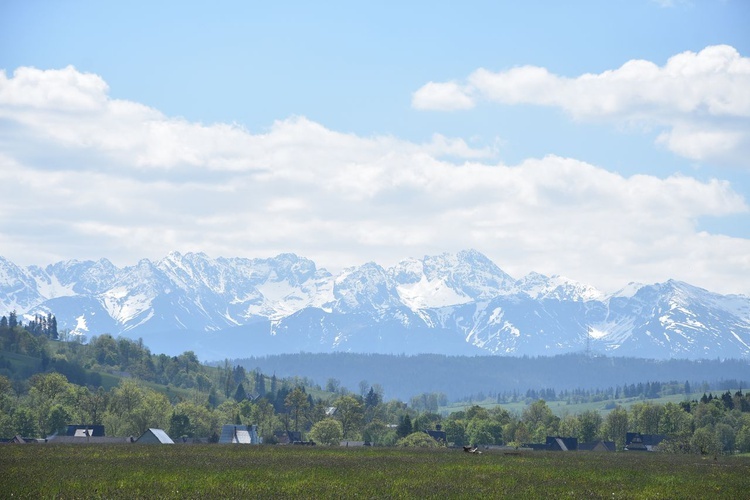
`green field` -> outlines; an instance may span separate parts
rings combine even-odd
[[[605,415],[615,406],[621,406],[629,410],[633,404],[645,402],[657,405],[663,405],[669,402],[674,403],[679,403],[686,400],[699,400],[705,392],[697,392],[689,395],[681,394],[676,394],[647,399],[638,397],[630,398],[611,399],[596,402],[568,403],[564,401],[546,401],[547,405],[556,416],[577,415],[589,410],[593,410]],[[526,400],[509,403],[480,402],[464,403],[453,403],[447,406],[441,406],[438,411],[443,415],[447,415],[453,412],[466,410],[475,404],[488,409],[495,407],[500,407],[520,415],[529,404]],[[720,394],[727,391],[713,391],[714,394]],[[739,389],[734,389],[729,391],[733,394]]]
[[[474,455],[453,449],[338,448],[279,446],[182,445],[7,445],[0,447],[0,495],[4,498],[375,498],[460,498],[495,497],[534,498],[746,498],[750,489],[750,457],[709,457],[647,453],[526,452],[516,455],[495,451]]]

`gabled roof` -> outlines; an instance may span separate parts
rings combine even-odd
[[[82,424],[78,425],[67,425],[66,436],[89,437],[93,436],[98,437],[105,436],[104,425],[85,425]]]
[[[615,441],[594,441],[596,442],[584,443],[579,443],[578,448],[579,451],[590,451],[615,452]]]
[[[251,426],[245,425],[235,425],[227,424],[222,427],[222,432],[219,441],[220,444],[253,444],[254,441],[257,441],[257,435],[254,440],[255,429]]]
[[[140,442],[143,443],[155,443],[157,442],[163,444],[174,444],[174,443],[164,430],[160,429],[150,428],[142,435],[136,440],[136,443]]]
[[[575,451],[578,449],[578,445],[577,438],[573,437],[548,436],[546,439],[546,445],[549,450],[568,451]]]
[[[627,433],[626,436],[626,442],[625,449],[631,451],[653,451],[666,437],[665,435],[655,434]]]
[[[246,425],[224,425],[222,428],[222,432],[219,441],[220,444],[227,444],[231,443],[236,444],[251,444],[250,434]]]

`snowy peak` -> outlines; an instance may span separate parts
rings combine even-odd
[[[361,266],[347,269],[335,279],[333,291],[336,302],[336,310],[340,312],[352,312],[359,309],[367,312],[380,311],[394,307],[398,307],[402,305],[400,301],[396,285],[384,268],[374,262],[370,262]]]
[[[407,259],[402,261],[387,272],[397,284],[397,289],[403,303],[413,310],[461,304],[476,300],[488,300],[503,293],[510,288],[514,280],[485,256],[475,250],[464,250],[455,255],[446,253],[436,256],[426,256],[422,259]]]
[[[514,290],[520,293],[524,293],[537,300],[546,299],[565,300],[577,302],[600,301],[607,297],[604,293],[593,287],[558,275],[554,275],[550,277],[537,273],[533,272],[518,280],[514,285]]]
[[[125,334],[132,337],[154,335],[175,349],[182,339],[225,330],[248,332],[248,354],[273,353],[303,350],[358,350],[362,352],[433,352],[443,354],[466,352],[520,355],[547,355],[591,350],[611,354],[657,358],[750,357],[750,298],[738,295],[723,296],[676,280],[648,285],[632,283],[609,297],[592,287],[561,276],[532,273],[516,281],[475,249],[459,252],[405,259],[387,270],[373,261],[333,275],[308,259],[287,252],[270,258],[211,258],[205,254],[172,252],[156,262],[144,259],[132,266],[119,268],[107,260],[61,262],[44,267],[20,267],[0,257],[0,307],[27,316],[51,312],[58,318],[58,327],[89,335],[102,333]],[[192,344],[182,350],[199,348]]]

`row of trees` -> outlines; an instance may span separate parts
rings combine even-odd
[[[104,424],[109,435],[136,436],[149,427],[165,428],[174,437],[217,437],[221,425],[228,423],[257,424],[265,442],[273,442],[280,431],[297,431],[321,444],[333,444],[342,439],[368,441],[375,445],[420,444],[430,443],[421,431],[441,425],[450,444],[518,444],[543,442],[548,435],[573,436],[584,442],[600,439],[614,440],[621,449],[627,431],[667,435],[664,447],[670,451],[708,453],[750,451],[750,396],[739,391],[705,395],[700,400],[658,405],[644,399],[627,409],[619,406],[604,414],[594,411],[556,417],[544,399],[533,400],[519,415],[497,406],[487,409],[476,405],[441,417],[437,409],[448,402],[443,393],[427,393],[412,397],[409,404],[396,400],[384,401],[382,386],[361,381],[358,394],[348,392],[337,379],[329,379],[325,389],[302,377],[282,379],[226,362],[218,367],[203,366],[192,351],[178,356],[154,355],[141,342],[102,334],[86,344],[55,342],[41,333],[24,328],[13,315],[15,325],[0,323],[0,346],[2,350],[26,354],[39,362],[14,364],[0,358],[0,436],[45,436],[63,429],[68,423]],[[665,384],[648,383],[642,389],[665,391]],[[106,373],[120,377],[118,383]]]
[[[17,327],[23,328],[34,335],[41,335],[50,339],[57,340],[59,337],[56,317],[49,312],[46,316],[38,314],[24,326],[14,310],[8,317],[4,316],[0,317],[0,329],[13,329]]]
[[[265,443],[273,443],[280,431],[299,431],[304,437],[325,445],[337,444],[342,440],[364,440],[376,445],[437,445],[423,431],[441,425],[451,445],[519,445],[543,441],[550,435],[577,437],[581,443],[602,439],[614,441],[618,449],[623,449],[626,432],[666,435],[662,448],[671,452],[712,454],[750,451],[750,395],[739,392],[707,396],[697,401],[659,405],[645,400],[626,408],[618,407],[605,414],[592,410],[575,415],[556,416],[544,400],[535,401],[517,415],[499,406],[488,409],[477,405],[443,416],[433,412],[418,412],[401,401],[386,401],[371,387],[364,396],[347,393],[313,397],[304,386],[288,386],[289,380],[278,381],[277,395],[268,390],[266,395],[252,399],[228,398],[214,406],[206,393],[194,389],[181,396],[170,396],[129,378],[108,391],[72,384],[60,373],[44,373],[33,376],[25,393],[18,394],[8,377],[0,376],[0,435],[44,436],[63,429],[69,423],[104,424],[108,435],[137,436],[151,426],[163,428],[174,438],[185,436],[217,439],[222,424],[256,424]],[[280,409],[278,392],[284,395]]]
[[[505,391],[487,394],[482,392],[457,399],[462,402],[478,402],[493,401],[500,404],[523,401],[532,402],[541,399],[548,401],[564,401],[570,404],[574,404],[631,398],[637,398],[654,399],[669,395],[680,394],[690,395],[693,390],[689,381],[682,383],[674,381],[664,383],[656,381],[604,388],[588,389],[577,389],[557,391],[553,388],[527,389],[525,393],[516,391]],[[738,387],[742,384],[736,380],[727,380],[713,384],[717,386],[722,385],[728,387]],[[702,383],[700,390],[708,391],[712,386],[707,383]]]

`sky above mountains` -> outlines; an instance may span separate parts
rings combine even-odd
[[[477,248],[515,278],[529,273],[562,274],[612,292],[631,281],[652,282],[675,278],[722,293],[750,293],[750,30],[750,4],[741,0],[590,2],[324,2],[285,2],[262,6],[255,2],[65,2],[9,0],[0,4],[0,173],[0,254],[20,264],[44,264],[64,259],[108,258],[121,266],[145,257],[158,259],[172,250],[204,252],[212,256],[264,257],[287,251],[303,255],[332,270],[373,260],[386,265],[407,257]]]

